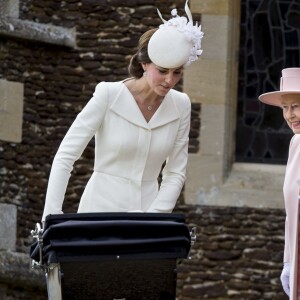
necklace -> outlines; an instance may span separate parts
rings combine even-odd
[[[135,90],[132,93],[135,99],[139,106],[146,106],[147,111],[152,111],[153,109],[157,104],[160,105],[162,101],[162,98],[158,99],[158,103],[156,100],[153,104],[149,105],[147,105],[144,101],[142,95],[141,97],[141,92],[135,92],[135,91],[139,90],[134,88],[133,90]],[[136,82],[136,81],[134,81],[134,86],[135,88]]]

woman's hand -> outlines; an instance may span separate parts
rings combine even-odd
[[[285,264],[284,262],[284,266],[280,277],[283,289],[285,293],[289,296],[290,294],[290,288],[289,284],[290,274],[290,263],[286,262]]]

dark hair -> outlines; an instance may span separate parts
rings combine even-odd
[[[129,63],[128,69],[129,75],[136,78],[140,78],[142,77],[144,72],[143,68],[141,64],[144,63],[151,63],[151,61],[148,55],[148,44],[151,37],[157,29],[151,29],[144,33],[140,38],[138,44],[136,53],[133,55]]]

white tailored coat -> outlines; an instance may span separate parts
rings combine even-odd
[[[188,157],[188,145],[190,122],[191,104],[189,98],[186,94],[174,90],[170,90],[149,122],[146,121],[135,100],[123,81],[118,82],[102,82],[98,84],[92,98],[78,115],[65,136],[54,158],[50,174],[42,220],[49,214],[57,214],[62,213],[62,206],[67,186],[75,161],[79,159],[90,140],[95,136],[95,157],[93,173],[86,186],[79,204],[78,212],[128,212],[132,211],[151,212],[171,212],[181,192],[185,179],[186,166]],[[157,180],[163,164],[166,161],[162,174],[162,182],[159,189]]]

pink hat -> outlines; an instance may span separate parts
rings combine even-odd
[[[287,68],[282,70],[282,75],[280,83],[280,91],[265,93],[259,96],[259,100],[264,103],[271,105],[278,106],[280,106],[282,100],[281,96],[285,94],[300,94],[300,68]]]

